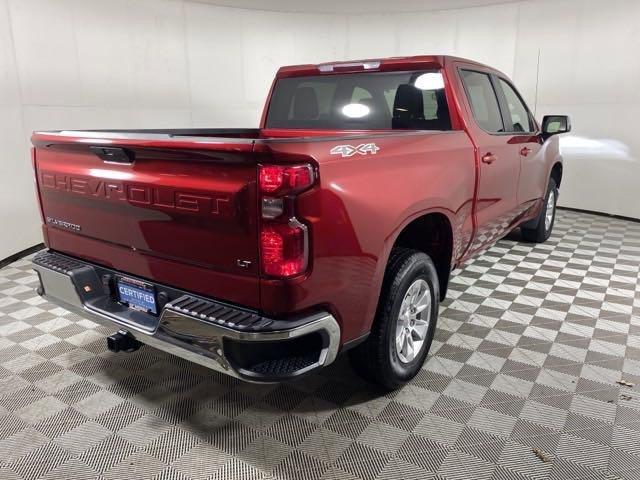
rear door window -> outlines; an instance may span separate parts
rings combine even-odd
[[[266,121],[266,128],[359,130],[394,129],[437,130],[451,130],[451,123],[442,74],[438,71],[418,72],[376,72],[326,75],[284,78],[277,81],[271,100]]]
[[[489,75],[481,72],[466,70],[461,70],[461,76],[474,118],[478,125],[484,130],[490,133],[497,133],[505,131],[502,117],[499,106],[498,100]]]

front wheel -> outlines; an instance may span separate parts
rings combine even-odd
[[[527,241],[535,243],[543,243],[549,238],[552,232],[555,219],[558,191],[555,180],[552,177],[549,181],[547,192],[544,200],[544,204],[537,221],[537,226],[534,228],[529,228],[521,227],[522,236]]]
[[[425,360],[433,339],[439,307],[439,286],[437,272],[430,256],[415,250],[396,248],[391,253],[385,276],[377,313],[369,336],[365,342],[351,351],[351,359],[355,369],[366,378],[387,388],[394,389],[412,379],[420,370]]]

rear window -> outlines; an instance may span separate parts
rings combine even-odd
[[[451,124],[442,75],[439,71],[338,74],[285,78],[277,81],[270,104],[266,121],[266,128],[360,130],[397,129],[436,130],[451,130]]]

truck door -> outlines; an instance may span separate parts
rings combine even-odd
[[[537,125],[525,102],[512,84],[504,78],[494,77],[494,83],[498,86],[497,90],[507,130],[513,133],[510,142],[517,146],[520,157],[521,171],[518,186],[518,202],[522,210],[525,211],[534,205],[536,200],[545,197],[548,180],[547,164],[541,151],[542,141]]]
[[[476,233],[470,249],[472,253],[490,244],[503,236],[512,226],[517,215],[518,205],[517,196],[520,171],[520,161],[518,149],[511,141],[513,135],[508,133],[500,106],[495,84],[490,72],[477,70],[474,65],[473,69],[459,68],[459,72],[467,99],[467,128],[476,148],[476,160],[478,167],[478,180],[475,215],[476,221]]]

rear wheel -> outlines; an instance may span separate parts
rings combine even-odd
[[[521,227],[522,237],[527,241],[537,243],[545,242],[550,236],[552,232],[555,219],[558,191],[555,179],[550,178],[546,195],[544,201],[543,207],[537,219],[537,226],[534,228]]]
[[[410,380],[419,372],[425,360],[433,339],[439,306],[439,286],[437,272],[433,263],[428,255],[415,250],[397,248],[392,251],[386,272],[377,313],[369,336],[365,342],[351,351],[351,359],[356,370],[366,378],[387,388],[396,388]]]

